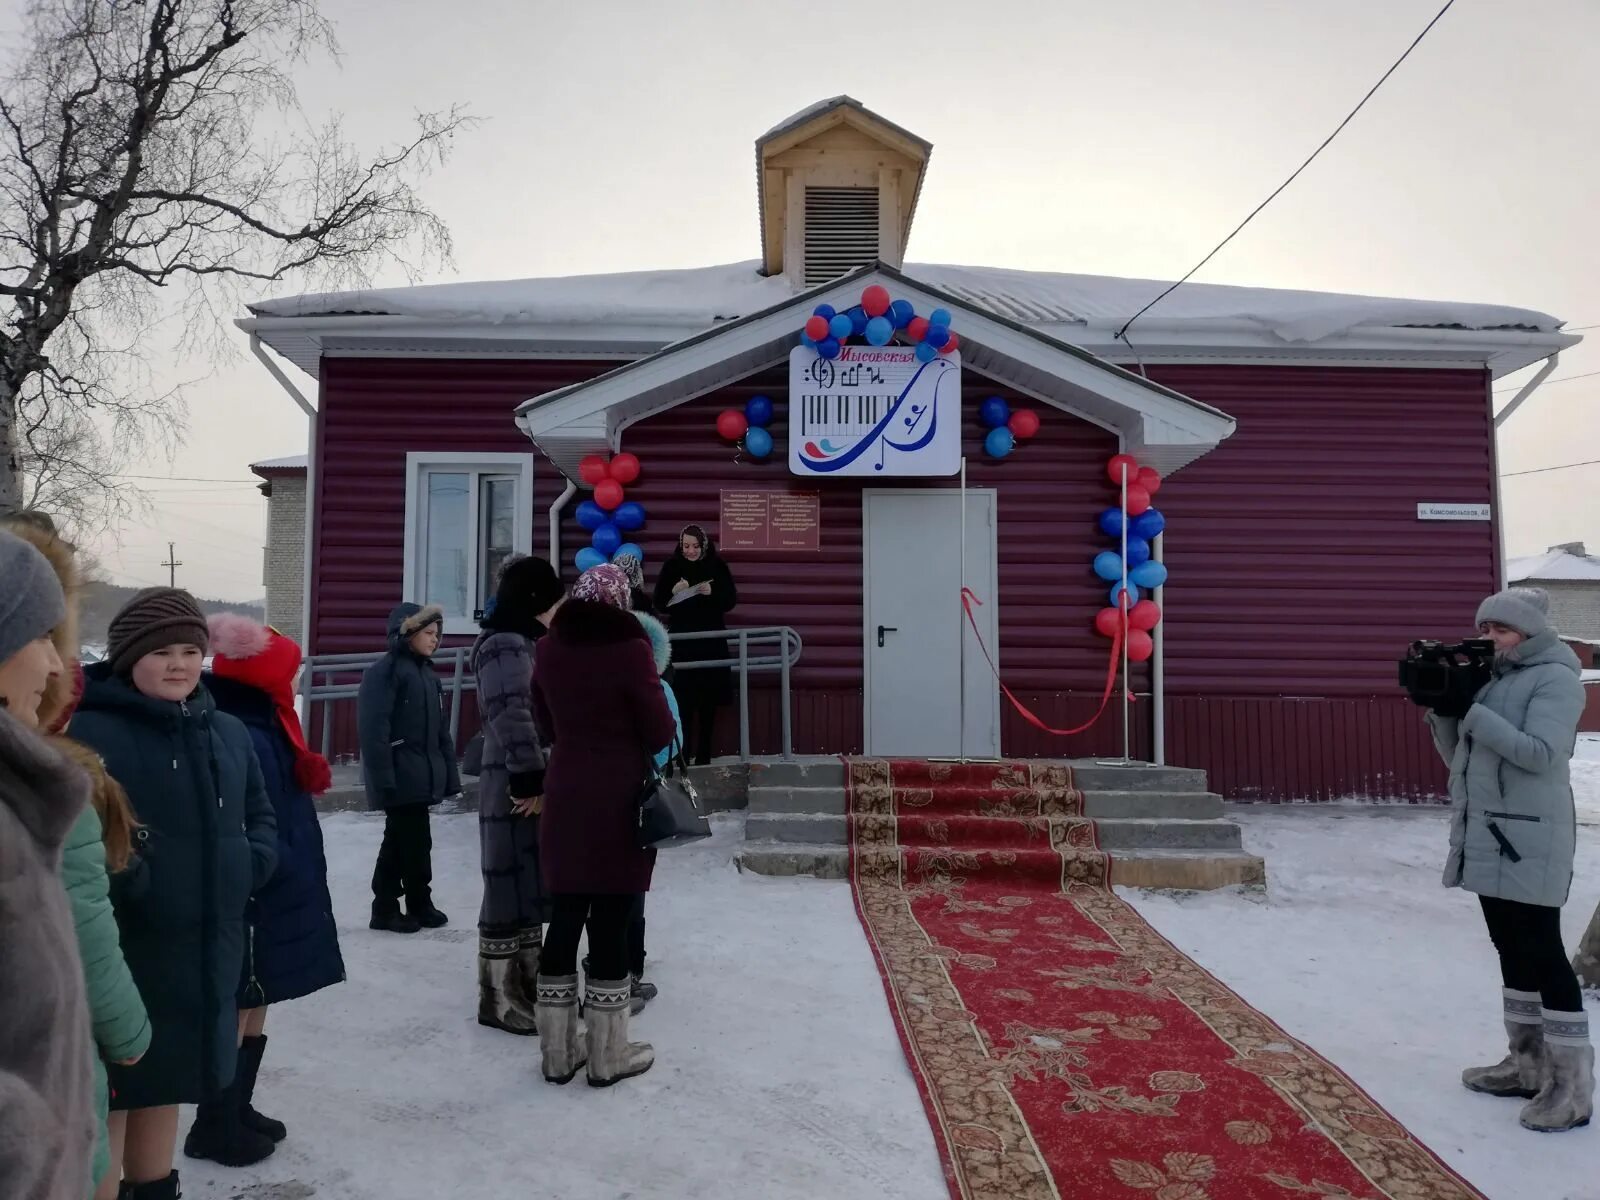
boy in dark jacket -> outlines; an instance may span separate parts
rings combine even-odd
[[[441,710],[441,687],[430,661],[441,640],[443,615],[441,607],[402,603],[391,612],[388,623],[389,652],[364,674],[358,697],[358,722],[368,807],[386,813],[385,830],[372,881],[374,897],[370,928],[412,934],[422,927],[439,928],[449,920],[432,902],[430,807],[461,791],[453,740]],[[405,896],[407,912],[401,913],[400,897]]]

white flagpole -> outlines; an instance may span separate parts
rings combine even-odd
[[[963,764],[967,761],[965,739],[965,599],[967,560],[966,527],[967,499],[966,459],[963,455],[960,461],[960,487],[959,491],[960,515],[960,587],[964,592],[958,596],[958,664],[959,692],[958,702],[959,712],[959,759]]]
[[[1128,551],[1128,464],[1125,459],[1121,467],[1121,509],[1122,513],[1121,532],[1122,588],[1116,604],[1123,627],[1122,640],[1122,666],[1123,682],[1122,697],[1123,761],[1131,761],[1129,697],[1128,612],[1131,607],[1128,603],[1129,596]]]

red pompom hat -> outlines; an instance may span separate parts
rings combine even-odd
[[[314,795],[328,791],[333,781],[327,759],[306,747],[299,718],[294,709],[294,680],[304,658],[301,649],[292,639],[237,613],[214,614],[208,621],[213,654],[212,673],[264,692],[273,702],[279,724],[294,749],[296,781],[301,788]]]

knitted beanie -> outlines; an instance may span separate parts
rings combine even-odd
[[[1476,618],[1477,623],[1493,622],[1514,630],[1530,638],[1552,628],[1549,617],[1549,594],[1542,589],[1529,587],[1512,587],[1486,598],[1479,607]]]
[[[59,579],[48,561],[38,549],[10,533],[0,530],[0,580],[4,580],[4,587],[0,589],[0,662],[6,661],[30,643],[46,635],[65,618],[67,612],[65,598]]]
[[[173,644],[193,644],[206,651],[210,645],[206,619],[193,596],[180,588],[154,587],[141,590],[113,617],[109,627],[107,656],[115,673],[127,676],[139,659],[154,651]]]

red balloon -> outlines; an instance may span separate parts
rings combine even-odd
[[[1128,615],[1130,625],[1136,630],[1151,631],[1160,622],[1162,615],[1160,607],[1154,600],[1142,599],[1133,606]]]
[[[906,334],[913,344],[920,343],[924,338],[930,323],[926,317],[916,316],[909,323],[906,328]]]
[[[959,342],[959,338],[957,334],[952,331],[949,335],[948,339],[945,345],[938,350],[941,355],[946,355],[953,352],[958,348]]]
[[[1123,625],[1124,616],[1117,608],[1108,607],[1099,611],[1095,619],[1096,630],[1103,636],[1110,638],[1115,636],[1118,629]]]
[[[622,485],[613,479],[604,479],[594,487],[594,501],[603,509],[609,512],[614,510],[622,504],[624,499],[624,493]]]
[[[1141,467],[1138,471],[1134,481],[1153,496],[1159,491],[1162,484],[1162,477],[1153,467]]]
[[[889,310],[891,299],[889,292],[880,285],[872,285],[863,290],[861,301],[862,307],[868,317],[875,317],[883,315]]]
[[[1128,634],[1127,645],[1127,655],[1130,662],[1142,663],[1150,659],[1154,652],[1154,643],[1150,634],[1144,630],[1134,629]]]
[[[1127,467],[1127,481],[1131,486],[1136,480],[1139,467],[1134,456],[1127,454],[1118,454],[1109,460],[1107,468],[1108,477],[1114,485],[1120,487],[1123,482],[1123,466]]]
[[[804,327],[806,334],[814,340],[819,342],[831,335],[828,320],[820,315],[813,315],[806,322]]]
[[[605,460],[599,455],[589,455],[580,460],[579,467],[579,473],[582,481],[592,486],[598,484],[609,477],[609,467]]]
[[[1128,514],[1135,517],[1139,516],[1152,507],[1152,499],[1150,494],[1144,487],[1130,484],[1127,490],[1127,496],[1126,505]]]
[[[743,437],[748,428],[748,422],[743,413],[733,409],[728,409],[720,413],[717,418],[716,425],[719,435],[726,440],[732,442],[737,441]]]
[[[1025,440],[1033,437],[1039,430],[1041,423],[1039,416],[1034,410],[1018,409],[1011,414],[1008,422],[1008,426],[1014,437],[1020,440]]]
[[[624,485],[631,484],[637,480],[642,466],[637,456],[631,453],[624,452],[614,456],[609,465],[609,477]]]

